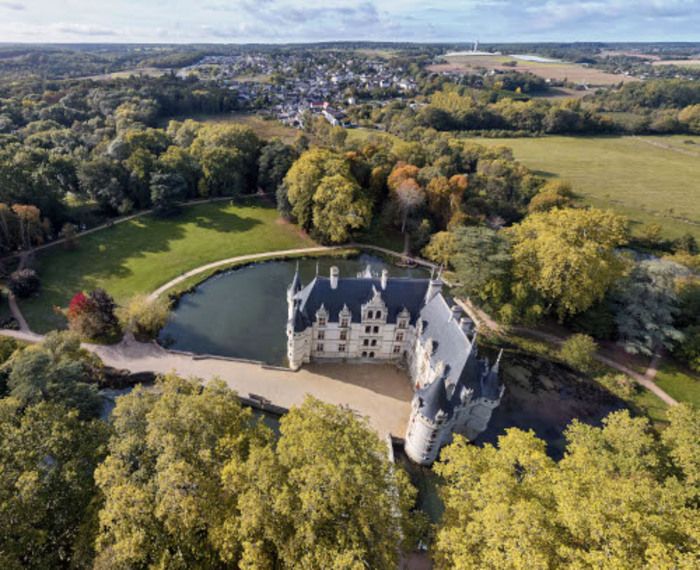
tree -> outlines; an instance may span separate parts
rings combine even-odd
[[[371,201],[363,193],[360,187],[355,181],[341,175],[325,176],[317,188],[313,198],[313,223],[317,234],[321,236],[323,240],[332,243],[343,243],[349,239],[351,230],[357,230],[368,226],[371,220]]]
[[[313,199],[317,189],[325,177],[339,175],[351,181],[352,179],[348,162],[341,155],[325,149],[314,148],[303,153],[290,169],[284,179],[287,190],[288,199],[292,207],[292,213],[301,227],[307,230],[311,229],[313,218]]]
[[[123,330],[130,332],[140,339],[150,339],[155,338],[160,330],[165,324],[169,315],[169,304],[166,299],[159,298],[151,301],[146,295],[135,295],[123,307],[119,307],[116,312],[118,319]]]
[[[274,139],[262,147],[258,161],[258,184],[266,193],[274,193],[278,189],[292,165],[297,158],[297,155],[293,147],[284,143],[278,139]]]
[[[441,491],[445,509],[433,549],[437,568],[513,569],[518,568],[692,568],[700,554],[696,524],[698,513],[696,479],[700,442],[697,436],[697,413],[683,412],[670,416],[672,428],[665,448],[659,445],[646,418],[632,418],[626,410],[610,414],[599,428],[574,421],[566,431],[567,446],[564,458],[557,463],[547,456],[545,443],[532,433],[510,428],[498,441],[498,445],[473,446],[461,437],[443,451],[435,470],[445,481]]]
[[[27,268],[12,272],[8,281],[8,287],[13,294],[20,298],[26,298],[35,294],[39,289],[40,281],[35,270]]]
[[[93,418],[98,416],[101,408],[101,400],[97,393],[96,385],[102,374],[102,367],[98,359],[80,347],[79,339],[73,334],[55,331],[48,334],[42,343],[28,347],[14,354],[3,366],[8,375],[8,385],[11,395],[24,407],[47,401],[78,409],[82,418]]]
[[[587,209],[557,209],[532,214],[508,230],[513,246],[514,275],[534,290],[553,306],[560,319],[584,311],[602,298],[609,289],[624,273],[625,263],[615,249],[627,242],[628,232],[627,219],[611,212],[591,208]]]
[[[456,243],[455,248],[456,252],[452,259],[452,263],[459,285],[459,291],[468,296],[474,296],[485,299],[484,293],[487,285],[506,277],[510,270],[511,259],[510,246],[506,238],[502,234],[483,226],[477,227],[461,227],[453,232]]]
[[[414,536],[410,511],[416,495],[403,471],[394,469],[387,459],[385,445],[364,421],[358,421],[350,409],[342,409],[308,397],[300,407],[294,407],[280,422],[281,435],[276,450],[251,454],[251,460],[245,467],[230,461],[224,470],[224,484],[231,493],[250,485],[248,491],[240,496],[239,504],[242,510],[245,549],[241,569],[278,567],[291,569],[342,568],[394,568],[403,542],[409,542]],[[230,522],[226,528],[235,528]]]
[[[181,175],[173,173],[156,173],[151,177],[150,188],[150,197],[154,214],[158,216],[165,217],[173,214],[177,212],[179,208],[179,202],[184,199],[187,191],[187,184]]]
[[[75,249],[77,245],[77,229],[75,225],[71,223],[67,222],[62,227],[59,235],[64,241],[64,245],[66,249]]]
[[[110,339],[119,333],[119,324],[115,314],[116,305],[113,299],[102,289],[96,289],[86,296],[83,292],[77,293],[71,300],[65,313],[71,330],[77,333],[82,337],[93,339]]]
[[[110,440],[106,459],[95,472],[95,479],[104,498],[104,505],[99,514],[100,527],[96,543],[98,551],[97,563],[110,568],[158,567],[203,568],[223,567],[223,557],[218,553],[226,547],[234,553],[230,558],[235,561],[242,547],[238,529],[240,525],[237,497],[244,489],[234,488],[225,493],[222,488],[220,475],[224,465],[243,465],[252,447],[264,446],[270,439],[270,432],[254,420],[249,410],[243,410],[237,396],[220,381],[209,382],[206,386],[170,375],[159,379],[157,394],[138,387],[130,394],[119,399],[112,415],[114,434]]]
[[[661,347],[672,348],[674,342],[682,340],[683,334],[674,327],[674,319],[678,311],[678,300],[675,290],[675,280],[679,275],[680,266],[674,263],[661,260],[650,260],[640,262],[636,265],[628,278],[621,282],[612,295],[612,308],[620,342],[627,352],[635,354],[639,353],[650,355]]]
[[[571,186],[568,182],[557,180],[546,182],[534,197],[530,201],[528,208],[528,212],[541,212],[548,211],[554,208],[564,208],[572,206],[574,195]]]
[[[401,232],[405,233],[409,215],[422,205],[425,199],[425,194],[423,190],[415,179],[406,179],[394,190],[392,195],[397,205],[401,218]]]
[[[567,363],[573,367],[584,372],[590,371],[594,362],[594,357],[597,350],[597,344],[593,338],[585,334],[578,333],[571,336],[565,340],[560,349],[560,357]]]
[[[428,259],[445,267],[450,266],[457,251],[457,240],[453,232],[441,231],[432,235],[428,244],[423,248],[422,253]]]
[[[54,403],[40,403],[26,408],[13,398],[0,399],[0,472],[0,567],[9,570],[29,568],[91,568],[92,549],[91,516],[94,511],[95,491],[93,472],[103,453],[103,445],[106,441],[107,425],[99,420],[86,421],[79,418],[78,412]]]
[[[33,245],[43,241],[44,229],[44,225],[42,224],[41,213],[37,206],[16,204],[11,207],[17,219],[19,236],[18,243],[25,249],[31,249]]]

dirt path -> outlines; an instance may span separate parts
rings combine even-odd
[[[700,154],[694,152],[690,150],[683,149],[674,147],[663,143],[658,141],[649,140],[642,137],[637,136],[633,136],[634,139],[644,143],[658,148],[675,152],[688,156],[696,158],[700,158]]]

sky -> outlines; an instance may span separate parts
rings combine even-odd
[[[480,42],[577,41],[700,41],[700,0],[362,0],[358,1],[340,0],[0,0],[0,42],[61,42],[248,43],[253,42],[272,43],[353,40],[427,42]]]

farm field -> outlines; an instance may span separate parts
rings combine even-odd
[[[565,80],[590,86],[607,86],[623,82],[636,81],[635,78],[609,73],[579,64],[566,62],[551,62],[529,61],[519,59],[506,55],[476,55],[462,54],[458,55],[445,56],[446,63],[435,64],[428,67],[429,71],[440,72],[467,72],[477,68],[484,68],[505,71],[510,70],[527,71],[544,78],[559,81]]]
[[[63,326],[64,318],[53,311],[54,306],[65,307],[76,292],[100,287],[112,294],[119,303],[136,293],[149,293],[164,283],[188,270],[209,262],[239,255],[312,246],[313,242],[292,225],[280,221],[276,209],[253,202],[242,205],[233,205],[228,202],[217,202],[188,207],[177,217],[165,220],[144,216],[80,238],[76,250],[69,251],[57,246],[37,255],[37,268],[42,280],[41,292],[38,297],[21,302],[21,308],[32,329],[41,333]]]
[[[534,138],[467,139],[478,144],[507,146],[513,149],[515,157],[534,170],[546,176],[559,177],[571,182],[575,192],[591,205],[616,210],[632,218],[634,230],[639,230],[642,224],[659,223],[667,237],[674,238],[689,232],[700,240],[700,136],[677,135],[665,137],[568,137],[558,136]]]

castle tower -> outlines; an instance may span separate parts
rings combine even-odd
[[[412,410],[407,429],[404,448],[409,458],[416,463],[423,465],[430,465],[435,461],[442,446],[449,438],[451,434],[452,406],[448,398],[445,382],[445,377],[441,376],[425,387],[416,392],[412,401]]]

